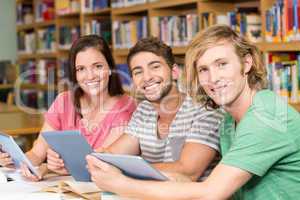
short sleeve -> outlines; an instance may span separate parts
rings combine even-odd
[[[66,99],[68,95],[68,93],[66,92],[62,92],[64,93],[59,94],[54,101],[48,110],[44,115],[45,120],[49,125],[55,129],[60,130],[62,129],[62,124],[63,114],[65,113],[65,109]]]
[[[285,134],[269,127],[258,121],[251,121],[248,125],[244,126],[238,128],[236,132],[236,136],[229,150],[223,157],[221,161],[222,164],[233,166],[249,172],[258,176],[262,176],[278,161],[282,158],[295,151],[296,149],[294,142],[285,137]],[[255,127],[252,125],[255,124]]]
[[[144,126],[143,125],[143,116],[139,105],[137,108],[132,115],[132,116],[125,130],[125,133],[134,137],[138,137],[139,134],[138,134]]]
[[[121,126],[127,126],[127,125],[130,120],[132,115],[136,108],[136,104],[135,101],[130,98],[129,97],[125,104],[125,106],[120,106],[123,107],[119,109],[120,111],[117,116],[114,120],[111,127],[113,128]]]
[[[219,142],[219,134],[218,129],[223,118],[223,113],[219,110],[206,110],[205,108],[201,108],[201,109],[195,118],[192,125],[190,133],[187,134],[187,137],[186,142],[193,142],[198,143],[209,146],[217,151],[220,151]]]

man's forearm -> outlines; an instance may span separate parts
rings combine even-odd
[[[38,156],[31,150],[26,153],[27,158],[31,161],[33,165],[37,166],[41,164],[44,160],[43,160]]]
[[[152,166],[159,170],[159,171],[175,173],[181,174],[186,176],[192,180],[193,181],[197,181],[198,177],[199,177],[199,173],[192,170],[193,169],[187,169],[189,168],[183,165],[183,164],[178,161],[174,162],[158,163],[153,163]]]
[[[208,188],[205,185],[205,183],[186,182],[187,183],[179,182],[170,182],[148,181],[142,181],[134,179],[127,178],[127,180],[122,182],[124,183],[119,187],[114,188],[112,192],[114,192],[122,196],[130,197],[139,199],[148,200],[171,200],[169,199],[176,200],[183,200],[202,199],[204,200],[209,199],[211,200],[216,198],[212,196],[213,192],[209,192]]]

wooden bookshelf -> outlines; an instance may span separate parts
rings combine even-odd
[[[35,24],[33,23],[31,24],[17,25],[17,30],[18,32],[21,31],[33,30],[35,26]]]
[[[56,15],[54,20],[42,22],[35,22],[31,24],[23,25],[17,25],[17,32],[24,31],[29,31],[33,30],[37,33],[37,29],[42,29],[51,26],[55,26],[56,51],[49,53],[41,53],[35,52],[31,54],[19,54],[19,60],[22,61],[26,60],[53,59],[57,59],[57,66],[59,66],[58,60],[61,58],[68,58],[69,47],[65,49],[59,48],[57,41],[60,39],[59,28],[63,26],[80,26],[80,35],[85,34],[84,27],[86,23],[95,20],[127,21],[140,19],[143,16],[147,16],[148,35],[153,35],[157,27],[153,27],[152,20],[155,17],[159,17],[179,15],[184,15],[193,13],[200,17],[204,12],[225,13],[229,11],[233,11],[237,6],[248,4],[254,5],[258,5],[261,13],[262,23],[262,35],[265,36],[266,25],[264,12],[272,6],[276,0],[237,0],[233,1],[223,0],[218,0],[214,1],[210,0],[158,0],[158,1],[135,5],[127,7],[115,8],[93,9],[93,11],[85,12],[81,11],[68,13],[61,15]],[[255,44],[264,52],[287,52],[300,51],[300,41],[296,41],[283,43],[267,42],[263,41]],[[129,49],[119,48],[115,48],[115,41],[113,39],[111,46],[116,63],[120,64],[125,62]],[[186,45],[179,46],[174,44],[173,53],[178,57],[183,58],[187,48]],[[17,3],[35,3],[35,0],[16,0]],[[300,111],[300,104],[292,105]],[[56,7],[56,2],[61,0],[54,0]],[[114,39],[114,33],[111,34]],[[200,18],[199,19],[199,28],[200,26]],[[85,1],[81,1],[82,4]],[[80,8],[83,8],[81,4]]]
[[[48,20],[50,21],[46,21],[36,22],[35,25],[36,28],[45,28],[46,27],[55,25],[55,20]]]

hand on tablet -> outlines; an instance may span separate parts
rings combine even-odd
[[[9,167],[13,168],[14,166],[13,161],[9,154],[3,151],[2,150],[0,147],[0,165],[4,167]]]
[[[48,148],[47,153],[47,165],[48,169],[58,174],[63,175],[68,175],[69,173],[65,167],[64,165],[64,161],[60,158],[59,154],[52,150],[53,149]]]
[[[42,176],[46,173],[43,173],[41,169],[39,169],[40,173],[40,175],[38,176],[34,175],[27,166],[26,164],[22,163],[20,167],[21,172],[20,172],[22,176],[28,180],[36,182],[41,180],[44,177]]]
[[[126,184],[126,178],[121,172],[119,169],[106,163],[102,161],[101,161],[95,157],[90,155],[89,154],[86,158],[88,166],[87,167],[91,175],[91,178],[94,183],[101,189],[109,191],[112,191],[121,184]]]

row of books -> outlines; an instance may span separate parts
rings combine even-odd
[[[271,42],[287,42],[291,41],[300,40],[300,0],[277,0],[272,7],[265,12],[266,28],[266,41]]]
[[[146,0],[111,0],[111,7],[114,8],[126,7],[135,5],[139,4],[143,4],[149,2]]]
[[[61,26],[59,29],[59,41],[58,48],[60,49],[64,49],[69,50],[73,42],[79,38],[80,36],[80,27],[79,25],[77,26]]]
[[[278,94],[282,96],[284,100],[288,102],[295,103],[300,103],[300,53],[268,53],[266,56],[268,71],[269,88],[276,92]]]
[[[70,13],[79,12],[80,10],[80,0],[58,0],[60,1],[56,1],[56,14],[61,15],[62,15]]]
[[[26,31],[21,31],[17,33],[17,41],[18,53],[21,54],[28,54],[35,53],[36,51],[36,36],[33,30],[25,32]]]
[[[200,17],[200,25],[201,29],[204,29],[214,24],[224,24],[230,26],[233,30],[237,31],[242,35],[248,37],[249,40],[253,42],[261,42],[262,40],[262,30],[261,17],[258,13],[252,12],[250,12],[250,13],[238,10],[239,11],[235,11],[224,13],[210,13],[206,12],[201,14]]]
[[[109,6],[109,1],[107,0],[84,0],[82,5],[81,10],[83,13],[87,13],[95,11],[101,9],[108,8]]]
[[[85,22],[84,27],[84,33],[85,35],[94,34],[101,36],[110,44],[111,44],[111,36],[112,38],[111,29],[111,22],[107,20],[90,20],[92,21]]]
[[[194,37],[199,30],[199,27],[198,18],[197,14],[186,14],[188,15],[172,16],[164,16],[152,17],[151,20],[151,26],[153,35],[159,38],[166,43],[171,46],[183,46],[187,45],[190,40]]]
[[[56,65],[56,60],[54,59],[42,59],[37,62],[33,61],[34,60],[29,60],[23,63],[19,64],[19,70],[18,83],[23,84],[37,84],[46,85],[46,84],[50,86],[55,85],[57,80]]]
[[[42,29],[37,30],[37,34],[38,38],[37,43],[37,52],[42,53],[46,53],[53,52],[56,50],[55,33],[55,27],[53,26],[49,26],[48,28]]]
[[[55,15],[54,0],[38,0],[37,2],[36,0],[35,13],[35,21],[38,22],[53,20],[55,17]]]
[[[16,5],[16,20],[17,25],[25,24],[29,24],[33,23],[34,19],[33,11],[33,7],[32,3],[30,4],[22,4],[20,3]]]
[[[113,21],[112,29],[113,33],[114,48],[129,48],[132,46],[140,39],[148,36],[147,17],[148,16],[144,16],[141,18],[136,20],[126,21]]]
[[[55,90],[51,90],[45,91],[29,89],[25,89],[20,91],[20,94],[16,94],[18,99],[17,104],[23,107],[24,108],[25,107],[34,108],[41,112],[45,112],[50,107],[52,103],[55,99],[57,95],[57,93]]]

